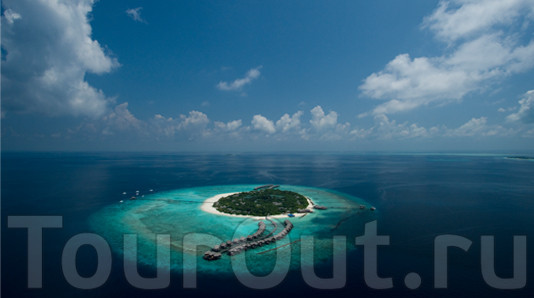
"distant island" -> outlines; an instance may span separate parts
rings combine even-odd
[[[534,160],[534,157],[524,156],[508,156],[505,158],[514,159],[529,160]]]
[[[261,188],[252,191],[236,193],[219,199],[213,206],[217,211],[229,214],[251,216],[265,216],[283,214],[302,212],[310,212],[305,210],[309,205],[307,198],[302,195],[295,192],[270,188],[265,189]]]

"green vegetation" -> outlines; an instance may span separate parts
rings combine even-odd
[[[300,209],[304,209],[308,206],[308,202],[305,197],[295,192],[276,189],[265,189],[239,193],[226,197],[222,198],[217,202],[213,204],[214,208],[221,212],[232,214],[258,216],[264,216],[291,213],[295,213]]]

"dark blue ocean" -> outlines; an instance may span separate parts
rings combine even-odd
[[[314,296],[391,297],[534,297],[534,278],[532,261],[534,254],[534,164],[532,160],[509,159],[502,155],[468,155],[286,154],[240,154],[232,155],[119,153],[3,153],[1,160],[1,297],[218,297],[250,295],[261,297],[308,295]],[[377,208],[378,234],[390,236],[390,245],[378,247],[378,275],[393,278],[393,288],[377,291],[366,284],[363,271],[363,248],[348,251],[346,285],[336,290],[318,290],[306,285],[299,270],[291,271],[279,286],[266,290],[253,290],[244,286],[233,276],[199,275],[197,289],[184,289],[182,273],[172,271],[170,287],[159,290],[139,290],[130,285],[124,276],[122,256],[114,252],[111,274],[102,287],[90,290],[76,289],[67,282],[62,272],[62,253],[66,242],[76,234],[95,232],[90,220],[94,214],[121,200],[123,191],[152,189],[156,192],[216,185],[261,184],[269,183],[323,188],[360,198]],[[495,237],[495,271],[498,276],[505,278],[513,276],[513,236],[527,236],[527,280],[525,288],[511,290],[496,290],[484,281],[481,271],[481,236],[490,235]],[[25,228],[7,228],[8,216],[63,216],[63,228],[43,229],[43,277],[41,289],[28,289],[28,234]],[[447,289],[434,289],[434,238],[446,234],[458,235],[473,242],[467,253],[458,248],[450,248],[449,255]],[[78,252],[77,268],[81,276],[90,276],[96,271],[96,252],[90,246],[82,246]],[[409,272],[417,272],[421,278],[421,286],[413,291],[407,288],[403,279]],[[315,268],[318,275],[325,278],[332,275],[331,262]],[[155,267],[139,265],[143,276],[155,276]],[[355,231],[362,232],[363,226],[354,226]]]

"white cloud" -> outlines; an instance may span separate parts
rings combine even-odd
[[[514,128],[506,128],[500,125],[488,123],[488,117],[483,117],[473,118],[456,128],[449,128],[444,125],[438,125],[427,128],[416,123],[411,123],[407,122],[399,123],[395,120],[390,120],[387,115],[383,114],[374,115],[374,125],[368,128],[356,128],[350,131],[349,135],[357,139],[373,139],[386,140],[395,139],[399,140],[406,139],[439,138],[450,138],[473,137],[507,137],[516,135],[523,130]]]
[[[178,118],[166,117],[160,114],[156,114],[152,120],[148,123],[149,129],[156,138],[162,137],[173,138],[181,135],[186,136],[189,140],[194,139],[200,136],[204,137],[211,133],[208,127],[210,120],[207,115],[199,111],[192,110],[186,115],[181,114]]]
[[[411,110],[428,104],[442,104],[462,99],[467,93],[486,90],[497,79],[534,68],[534,42],[526,29],[531,27],[529,21],[534,20],[534,0],[517,0],[505,1],[493,0],[479,1],[459,0],[457,1],[442,1],[436,11],[424,20],[424,28],[428,28],[435,33],[438,39],[450,42],[442,56],[412,58],[407,54],[400,54],[387,64],[384,70],[369,75],[360,87],[363,93],[371,98],[387,100],[387,102],[379,105],[373,110],[373,114],[393,113]],[[522,20],[527,25],[520,28],[516,28]],[[528,42],[521,43],[525,35]]]
[[[223,140],[229,137],[236,139],[240,139],[244,136],[241,134],[249,129],[248,127],[244,128],[242,126],[242,119],[230,121],[229,122],[213,121],[213,129],[209,133],[205,133],[205,135],[209,135],[219,139],[219,140]]]
[[[396,138],[401,139],[406,139],[422,137],[428,137],[435,133],[437,128],[433,128],[430,133],[425,127],[420,126],[415,123],[411,124],[407,122],[402,123],[398,123],[394,120],[390,120],[385,114],[379,114],[374,116],[374,125],[368,129],[360,128],[353,129],[350,133],[350,135],[360,138],[392,139]]]
[[[184,115],[180,115],[181,122],[179,128],[185,128],[193,126],[206,126],[209,122],[207,115],[201,112],[193,110],[194,111],[190,111],[188,116]]]
[[[300,118],[303,114],[303,112],[302,111],[298,111],[291,116],[287,113],[282,116],[276,123],[276,127],[284,133],[293,130],[299,130],[300,128],[301,123]]]
[[[311,127],[307,129],[303,132],[301,132],[301,137],[305,139],[309,139],[314,138],[321,140],[329,141],[336,140],[340,140],[347,136],[349,132],[350,128],[350,123],[347,122],[343,123],[338,123],[338,113],[334,111],[330,111],[327,115],[324,111],[321,106],[318,105],[311,110],[310,111],[312,117],[310,121]]]
[[[479,118],[473,118],[464,124],[457,128],[451,131],[449,134],[453,136],[472,136],[477,135],[484,131],[486,129],[487,119],[486,117],[481,117]]]
[[[5,59],[2,63],[2,99],[4,108],[9,111],[36,112],[52,115],[64,114],[77,115],[100,116],[107,112],[110,101],[102,92],[89,85],[85,80],[86,73],[104,74],[119,66],[117,60],[106,54],[98,42],[91,38],[92,31],[88,16],[92,9],[93,0],[66,1],[24,0],[5,0],[2,4],[5,9],[2,21],[2,47],[6,52]]]
[[[180,121],[172,118],[173,117],[166,117],[160,114],[156,114],[153,119],[149,122],[149,126],[151,130],[153,135],[157,138],[162,136],[169,137],[173,137],[180,128]]]
[[[235,120],[227,122],[227,123],[216,121],[214,123],[215,128],[225,131],[235,131],[239,129],[242,125],[242,120],[238,119],[240,120]]]
[[[7,23],[11,25],[16,21],[16,20],[21,19],[21,15],[17,13],[10,9],[6,9],[4,12],[4,17]]]
[[[145,128],[145,123],[137,118],[129,111],[127,102],[125,102],[116,106],[111,113],[103,117],[103,122],[107,126],[102,130],[103,134],[110,135],[114,134],[114,131],[122,131],[129,130],[133,129],[139,132]]]
[[[511,114],[507,116],[507,120],[512,122],[517,121],[522,121],[526,123],[534,123],[534,90],[529,90],[531,91],[526,92],[522,99],[518,101],[519,105],[519,111]]]
[[[259,70],[263,67],[261,65],[257,67],[249,70],[244,78],[241,78],[237,79],[230,83],[222,81],[217,84],[217,88],[220,90],[228,91],[239,90],[244,86],[251,83],[253,80],[257,79],[260,75],[261,74]]]
[[[429,16],[424,21],[423,26],[429,28],[436,33],[437,38],[447,41],[455,41],[462,38],[467,38],[493,30],[498,25],[511,25],[523,13],[527,14],[534,12],[534,2],[530,0],[485,0],[481,1],[463,0],[455,0],[451,1],[441,1],[437,9]]]
[[[468,121],[460,126],[456,128],[450,129],[446,128],[442,136],[449,137],[491,137],[495,136],[502,137],[508,137],[516,135],[522,131],[522,129],[512,128],[506,128],[500,125],[496,124],[488,124],[488,120],[487,117],[480,117],[478,118],[473,118]]]
[[[418,101],[402,101],[394,99],[387,102],[376,107],[373,111],[373,115],[392,114],[397,112],[401,112],[410,110],[415,108],[420,105]],[[368,113],[364,113],[359,115],[366,116],[367,114]]]
[[[331,111],[327,114],[325,114],[321,106],[316,106],[310,111],[312,115],[312,119],[310,121],[311,125],[318,130],[325,130],[331,128],[335,128],[337,124],[337,119],[338,115],[335,111]]]
[[[272,134],[276,132],[276,129],[274,125],[273,121],[270,120],[263,116],[258,114],[259,115],[254,115],[252,120],[251,123],[254,129],[259,130],[265,132],[269,134]]]
[[[127,9],[126,11],[127,15],[135,21],[138,22],[146,23],[146,22],[141,16],[141,10],[144,8],[140,7],[136,7],[138,8]]]

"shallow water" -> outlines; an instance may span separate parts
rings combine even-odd
[[[196,268],[199,272],[217,274],[233,274],[230,256],[224,255],[220,260],[209,262],[202,259],[203,253],[211,247],[224,241],[250,235],[257,230],[259,220],[212,214],[201,210],[200,206],[206,199],[221,193],[240,192],[249,191],[258,185],[220,185],[179,189],[146,195],[142,198],[115,203],[94,214],[90,220],[91,225],[98,234],[104,236],[116,252],[123,253],[123,234],[138,234],[138,263],[155,266],[156,234],[170,235],[171,242],[159,244],[171,248],[171,268],[178,271],[191,270],[191,263],[183,261],[184,255],[193,256],[197,259]],[[315,249],[314,258],[315,263],[325,262],[332,257],[332,240],[335,235],[352,239],[362,231],[365,224],[377,217],[379,211],[371,211],[369,203],[360,198],[326,189],[291,185],[281,185],[279,189],[294,191],[309,197],[315,204],[327,206],[328,210],[319,210],[302,217],[271,219],[277,222],[277,227],[283,227],[283,221],[289,218],[295,228],[282,240],[246,252],[246,264],[256,274],[267,274],[273,270],[277,253],[283,250],[291,251],[291,270],[300,268],[300,253],[301,247]],[[235,268],[244,268],[242,257],[234,257],[232,261]],[[184,247],[190,243],[184,243],[184,237],[197,244],[196,249]],[[300,241],[302,236],[313,236],[314,243]],[[268,220],[263,220],[267,225],[268,233],[274,228]],[[345,249],[355,249],[354,243],[350,242]],[[360,209],[360,205],[365,205],[366,209]],[[280,246],[285,246],[277,250],[272,249]]]

